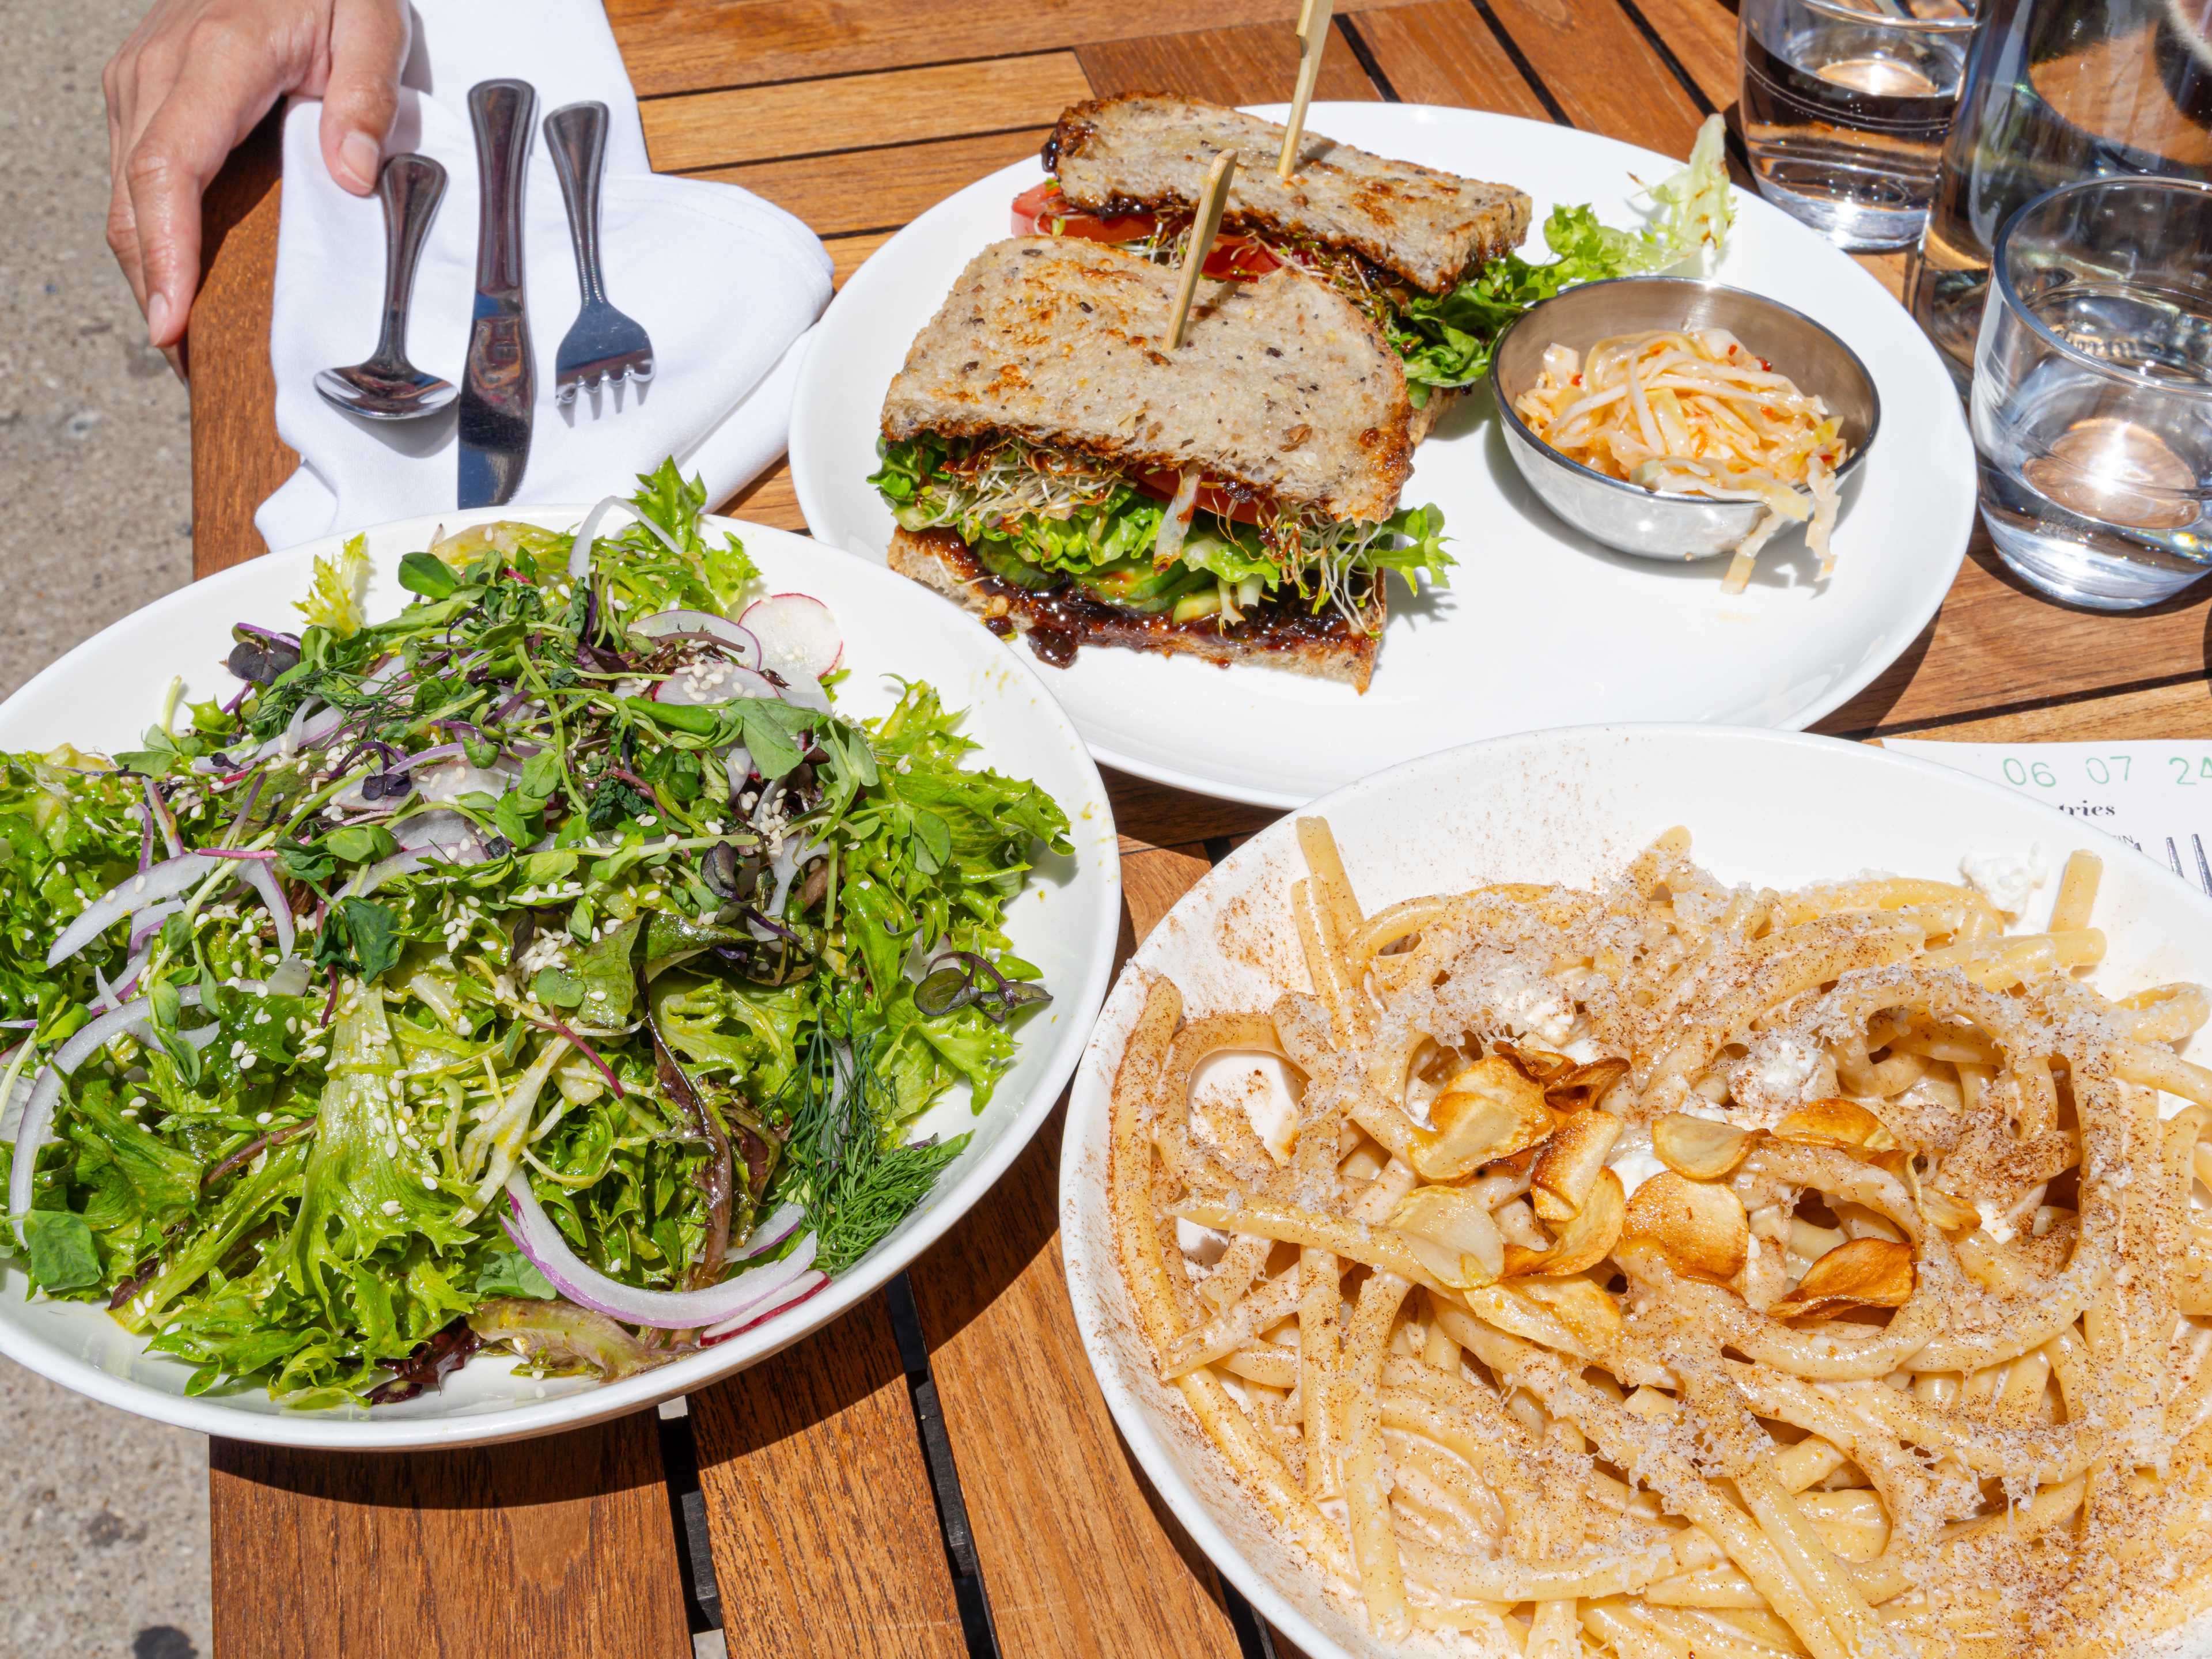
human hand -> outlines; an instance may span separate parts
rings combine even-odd
[[[410,25],[405,0],[158,0],[103,71],[113,184],[106,237],[147,318],[149,341],[176,363],[200,276],[202,194],[225,160],[281,96],[295,92],[323,99],[319,137],[323,158],[333,179],[353,193],[367,195],[377,184],[382,144],[395,117],[398,76],[408,50]]]

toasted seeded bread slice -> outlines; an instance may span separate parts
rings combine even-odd
[[[1413,443],[1417,445],[1425,441],[1452,408],[1469,392],[1468,387],[1431,387],[1424,405],[1413,411],[1409,430]]]
[[[1286,182],[1275,171],[1285,129],[1229,108],[1193,100],[1138,94],[1078,104],[1064,112],[1044,148],[1043,161],[1070,202],[1087,210],[1192,210],[1213,158],[1223,149],[1237,150],[1240,162],[1228,204],[1224,228],[1306,235],[1328,246],[1346,247],[1426,293],[1445,294],[1468,270],[1517,247],[1530,224],[1531,200],[1517,190],[1376,155],[1309,131],[1303,136],[1298,171]]]
[[[1033,652],[1048,662],[1064,666],[1080,647],[1112,646],[1196,656],[1224,665],[1255,664],[1345,683],[1364,693],[1369,684],[1388,604],[1378,585],[1364,619],[1373,631],[1353,628],[1332,610],[1315,616],[1296,598],[1249,610],[1244,622],[1224,628],[1210,618],[1179,624],[1165,617],[1108,605],[1067,589],[1043,595],[1001,581],[983,570],[959,535],[949,531],[908,532],[895,531],[888,554],[891,568],[957,601],[1002,635],[1016,631],[1030,635]]]
[[[994,244],[969,263],[937,314],[915,339],[883,406],[882,432],[894,441],[930,431],[954,436],[1004,431],[1042,445],[1086,452],[1115,466],[1176,471],[1194,465],[1292,510],[1316,508],[1334,521],[1376,521],[1390,516],[1411,465],[1410,409],[1400,362],[1370,320],[1335,290],[1285,269],[1249,283],[1201,283],[1184,346],[1170,352],[1164,337],[1178,274],[1105,244],[1035,236]]]

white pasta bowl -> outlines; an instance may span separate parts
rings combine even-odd
[[[2093,982],[2111,996],[2175,980],[2212,981],[2212,901],[2124,842],[2031,799],[1941,766],[1820,737],[1709,726],[1613,726],[1516,735],[1435,754],[1370,776],[1304,809],[1330,823],[1362,909],[1503,880],[1588,885],[1613,875],[1661,831],[1680,823],[1692,832],[1692,858],[1723,881],[1787,888],[1874,870],[1958,882],[1963,854],[2033,854],[2051,874],[2028,913],[2039,924],[2068,854],[2086,848],[2106,860],[2094,920],[2111,942]],[[1109,997],[1073,1088],[1061,1159],[1060,1219],[1070,1294],[1089,1358],[1120,1429],[1173,1514],[1258,1612],[1316,1659],[1440,1652],[1432,1638],[1388,1644],[1370,1635],[1354,1603],[1330,1594],[1322,1571],[1279,1537],[1172,1387],[1158,1379],[1113,1247],[1107,1187],[1109,1089],[1152,975],[1167,975],[1182,990],[1186,1017],[1267,1007],[1280,993],[1310,989],[1289,902],[1289,883],[1306,872],[1288,818],[1249,840],[1182,899],[1139,948]],[[2201,1032],[2186,1054],[2201,1061],[2212,1044]]]
[[[0,1257],[0,1353],[100,1402],[204,1432],[270,1443],[350,1450],[483,1444],[582,1426],[699,1388],[777,1352],[836,1318],[921,1254],[991,1188],[1046,1118],[1074,1067],[1109,979],[1121,907],[1117,845],[1109,803],[1082,741],[1031,668],[981,630],[951,623],[932,595],[884,568],[823,550],[808,539],[765,526],[710,517],[702,529],[739,535],[763,574],[765,592],[806,592],[825,601],[842,631],[848,675],[837,690],[840,712],[864,718],[888,712],[899,694],[892,676],[933,684],[981,746],[969,763],[1035,781],[1054,796],[1071,821],[1072,855],[1045,855],[1006,924],[1018,953],[1040,967],[1054,1000],[1020,1027],[1015,1063],[980,1116],[971,1113],[963,1087],[936,1103],[915,1132],[971,1137],[929,1195],[867,1256],[817,1294],[726,1342],[617,1382],[518,1376],[508,1356],[479,1355],[438,1389],[392,1407],[301,1411],[281,1407],[261,1388],[186,1395],[191,1364],[147,1350],[95,1303],[27,1299],[27,1279],[13,1258]],[[64,740],[103,752],[133,746],[155,719],[173,676],[194,700],[237,689],[223,664],[234,621],[279,625],[308,587],[313,556],[337,551],[336,538],[257,559],[159,599],[70,652],[0,707],[0,749],[46,749]],[[395,578],[401,556],[426,547],[434,532],[506,518],[566,530],[589,509],[553,507],[464,512],[384,526],[366,533],[374,570],[365,600],[371,618],[394,614],[406,599]]]

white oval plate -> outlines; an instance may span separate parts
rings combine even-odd
[[[1864,359],[1881,391],[1884,427],[1844,499],[1836,577],[1823,586],[1796,532],[1768,551],[1748,592],[1731,599],[1718,591],[1724,562],[1663,565],[1607,551],[1553,517],[1527,489],[1497,433],[1486,392],[1464,402],[1419,451],[1401,500],[1441,506],[1457,563],[1449,591],[1410,605],[1398,583],[1370,690],[1257,668],[1222,669],[1194,659],[1100,648],[1042,674],[1101,762],[1173,786],[1265,805],[1293,807],[1386,764],[1503,732],[1626,718],[1802,728],[1839,707],[1903,652],[1936,611],[1965,554],[1977,501],[1973,449],[1948,374],[1905,309],[1852,259],[1747,190],[1737,191],[1738,217],[1717,278],[1792,304],[1835,331]],[[1008,234],[1011,198],[1044,174],[1032,161],[998,172],[935,206],[890,240],[847,283],[817,327],[792,418],[789,460],[801,508],[817,538],[880,562],[895,524],[871,486],[882,399],[908,347],[969,257]],[[1410,105],[1330,103],[1313,106],[1312,128],[1382,154],[1516,185],[1533,197],[1538,228],[1554,203],[1593,203],[1607,224],[1637,224],[1636,182],[1663,179],[1680,162],[1600,136],[1492,113]],[[1549,258],[1532,230],[1530,257]]]
[[[1724,882],[1789,887],[1873,868],[1955,882],[1964,853],[2039,853],[2053,876],[2029,907],[2039,922],[2067,855],[2085,848],[2106,860],[2094,916],[2112,951],[2094,981],[2110,995],[2177,979],[2212,981],[2212,901],[2151,859],[2046,805],[1950,769],[1824,737],[1709,727],[1616,726],[1517,735],[1428,756],[1362,781],[1312,806],[1332,827],[1363,909],[1370,912],[1406,898],[1504,880],[1587,884],[1610,877],[1661,831],[1679,823],[1692,831],[1692,858]],[[1110,994],[1072,1091],[1060,1163],[1060,1225],[1070,1292],[1087,1353],[1121,1431],[1176,1517],[1261,1613],[1315,1659],[1435,1653],[1434,1646],[1382,1644],[1273,1534],[1176,1392],[1153,1374],[1115,1255],[1106,1193],[1110,1084],[1152,975],[1166,974],[1181,988],[1188,1016],[1267,1006],[1279,993],[1310,988],[1288,905],[1288,883],[1304,872],[1287,818],[1254,836],[1183,897],[1140,945]],[[2202,1061],[2212,1036],[2201,1032],[2186,1053]]]
[[[843,629],[849,678],[839,688],[840,711],[864,717],[887,712],[897,696],[890,674],[932,683],[981,745],[971,763],[1034,781],[1053,795],[1071,819],[1072,857],[1046,856],[1006,924],[1018,953],[1041,967],[1055,999],[1022,1028],[1015,1064],[979,1118],[959,1091],[931,1109],[916,1132],[974,1134],[927,1199],[863,1261],[809,1300],[731,1340],[651,1371],[602,1387],[586,1378],[540,1380],[513,1374],[511,1359],[481,1355],[434,1391],[398,1406],[305,1412],[281,1407],[261,1389],[186,1397],[192,1365],[146,1350],[97,1304],[26,1300],[29,1285],[18,1263],[0,1257],[0,1352],[80,1393],[148,1417],[209,1433],[270,1443],[352,1450],[486,1443],[581,1426],[690,1391],[777,1352],[838,1316],[927,1249],[993,1185],[1046,1118],[1074,1066],[1109,981],[1120,912],[1119,864],[1111,809],[1080,738],[1032,670],[980,629],[945,629],[925,592],[882,569],[830,556],[805,538],[758,525],[709,518],[704,526],[738,534],[763,573],[766,591],[805,591],[825,600]],[[313,556],[336,550],[336,538],[252,561],[167,596],[80,645],[0,706],[0,749],[42,749],[64,740],[104,751],[134,745],[157,713],[171,676],[181,676],[194,699],[236,689],[222,664],[234,621],[282,626],[308,586]],[[586,507],[467,511],[388,525],[367,532],[374,566],[367,614],[392,615],[405,599],[395,579],[400,556],[425,547],[434,532],[506,518],[569,529]]]

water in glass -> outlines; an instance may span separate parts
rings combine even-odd
[[[2212,191],[2115,180],[2076,186],[2025,210],[2007,237],[2010,281],[2001,283],[1984,321],[1973,389],[1973,422],[1981,468],[1983,513],[2000,555],[2017,574],[2052,596],[2096,609],[2130,609],[2165,599],[2212,570],[2212,287],[2178,267],[2129,271],[2130,258],[2100,240],[2155,224],[2181,234],[2174,252],[2187,259],[2185,225],[2212,232]],[[2067,197],[2122,191],[2180,198],[2179,208],[2146,204],[2133,213],[2066,212]]]
[[[1743,0],[1740,9],[1742,64],[1741,111],[1748,153],[1761,193],[1844,247],[1862,250],[1903,246],[1919,236],[1934,190],[1938,161],[1963,77],[1973,13],[1957,0]]]
[[[1981,17],[1956,120],[1946,143],[1934,205],[1909,280],[1908,304],[1943,353],[1963,392],[1971,375],[1995,245],[2004,221],[2029,201],[2074,179],[2128,174],[2212,179],[2212,0],[1980,0]]]

